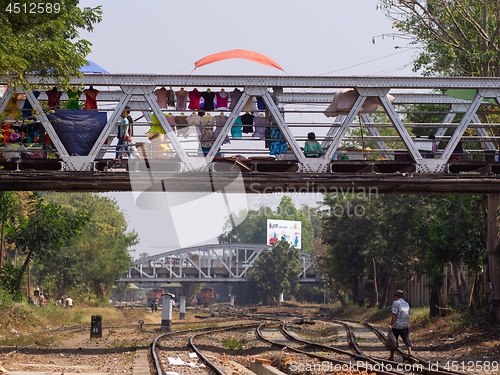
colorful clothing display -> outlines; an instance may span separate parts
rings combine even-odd
[[[187,105],[188,92],[182,89],[180,91],[176,92],[175,91],[175,95],[177,100],[176,110],[181,110],[181,111],[186,109]]]
[[[231,129],[231,134],[233,138],[242,138],[242,126],[238,126],[238,125],[242,125],[242,121],[240,116],[237,116],[239,117],[235,120],[234,124]]]
[[[167,105],[171,107],[175,107],[175,94],[172,88],[171,87],[168,91],[167,89]]]
[[[236,89],[229,94],[230,98],[230,103],[229,110],[232,111],[241,97],[243,93],[243,92],[238,89],[238,88],[234,88]]]
[[[268,124],[268,119],[265,117],[258,116],[253,119],[253,121],[255,126],[255,130],[253,134],[252,135],[253,137],[257,137],[262,140],[265,140],[265,131]]]
[[[255,98],[257,99],[257,106],[258,110],[264,110],[266,109],[266,105],[262,97],[258,96],[260,97]]]
[[[200,108],[200,99],[202,94],[195,88],[193,91],[189,92],[189,107],[187,108],[194,110],[199,110]]]
[[[229,99],[229,95],[226,91],[216,92],[216,110],[221,111],[229,111],[228,105]]]
[[[27,120],[33,117],[33,109],[31,104],[27,98],[23,105],[22,114],[23,120]],[[39,91],[33,91],[33,95],[37,98],[39,97],[40,93]]]
[[[224,115],[220,115],[215,117],[215,123],[216,127],[214,133],[214,137],[217,138],[222,130],[226,122],[228,117]],[[226,134],[225,140],[224,138],[223,144],[231,143],[230,142],[229,138]]]
[[[254,129],[253,128],[253,124],[254,118],[255,116],[249,113],[247,113],[241,116],[242,125],[243,124],[244,125],[242,131],[244,133],[253,133]]]
[[[96,98],[99,92],[98,90],[94,89],[88,89],[83,91],[86,96],[86,100],[84,108],[86,110],[90,110],[92,109],[97,110],[97,100]]]
[[[287,150],[287,142],[285,141],[283,136],[276,124],[272,124],[274,125],[270,130],[270,137],[272,140],[270,143],[270,155],[278,155],[286,152]]]
[[[167,108],[167,97],[168,93],[166,89],[165,88],[161,88],[154,91],[154,93],[157,98],[157,104],[158,104],[160,108]]]
[[[66,109],[80,109],[80,105],[79,100],[82,93],[80,90],[75,91],[69,90],[67,92],[68,97],[68,101]]]
[[[202,108],[205,111],[214,111],[214,105],[215,93],[207,91],[206,91],[202,93],[201,92],[201,96],[204,100],[204,102]]]
[[[58,91],[57,89],[53,89],[45,92],[48,98],[48,105],[49,109],[60,109],[60,99],[63,93],[62,91]]]

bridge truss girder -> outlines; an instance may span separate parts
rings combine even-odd
[[[271,251],[272,247],[268,245],[240,244],[223,244],[221,245],[204,245],[174,250],[155,255],[135,262],[128,272],[119,282],[135,283],[160,282],[177,282],[181,281],[190,282],[245,282],[247,274],[263,251]],[[309,271],[314,273],[314,261],[308,253],[299,252],[299,258],[301,270],[298,276],[300,280],[306,281]],[[310,276],[308,282],[315,281]]]
[[[249,98],[256,96],[262,97],[273,120],[280,130],[299,164],[299,172],[305,173],[318,172],[327,172],[333,156],[352,127],[354,119],[358,116],[362,118],[372,136],[381,137],[368,114],[359,112],[365,100],[369,97],[379,98],[386,113],[415,163],[417,173],[437,173],[446,172],[446,165],[458,143],[471,122],[480,123],[477,112],[484,99],[493,98],[499,104],[500,92],[497,88],[500,82],[498,78],[454,78],[400,77],[290,77],[233,76],[221,77],[213,76],[131,75],[111,74],[105,75],[87,74],[82,78],[74,78],[69,84],[99,85],[119,88],[120,92],[109,90],[108,96],[113,96],[118,103],[109,118],[106,125],[88,155],[84,156],[69,155],[63,144],[44,113],[38,99],[30,92],[25,92],[27,98],[36,112],[37,120],[43,124],[63,162],[64,170],[92,170],[93,162],[102,155],[106,139],[110,143],[116,133],[119,117],[126,105],[138,103],[147,118],[155,114],[182,166],[181,171],[207,171],[224,139],[229,133],[234,122]],[[187,154],[157,103],[154,91],[157,86],[168,86],[181,87],[244,87],[244,91],[206,157]],[[423,158],[394,106],[402,101],[389,102],[387,95],[391,89],[454,89],[475,89],[477,93],[473,101],[456,101],[464,115],[442,152],[436,159]],[[339,117],[332,126],[327,136],[325,155],[319,158],[306,158],[284,117],[284,106],[301,100],[303,104],[309,101],[328,103],[332,98],[331,94],[315,93],[311,95],[296,94],[292,91],[298,87],[318,90],[352,88],[358,92],[359,96],[347,115]],[[496,150],[495,144],[484,127],[478,127],[477,132],[482,139],[485,150]],[[442,95],[428,94],[426,103],[450,103],[449,98]],[[30,76],[29,81],[38,84],[58,84],[53,79]],[[441,138],[455,115],[450,113],[443,122],[443,126],[437,132]],[[13,90],[9,88],[0,101],[0,113],[4,110]],[[377,142],[379,149],[389,151],[387,146],[380,138]],[[412,94],[402,94],[408,101]],[[24,92],[19,87],[15,92]],[[385,157],[392,159],[388,152]]]

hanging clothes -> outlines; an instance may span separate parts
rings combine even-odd
[[[27,98],[26,97],[26,101],[24,103],[22,110],[22,114],[23,120],[35,119],[35,116],[33,116],[33,109],[31,104]],[[40,92],[38,91],[33,91],[33,95],[37,98],[40,96]]]
[[[233,138],[242,138],[242,126],[238,126],[238,125],[242,125],[242,121],[240,116],[237,116],[239,117],[235,120],[234,124],[231,129],[231,133]]]
[[[268,124],[268,120],[266,117],[256,116],[258,117],[254,117],[253,121],[255,126],[255,130],[252,136],[257,137],[262,140],[265,140],[265,131]]]
[[[253,125],[254,118],[255,116],[249,113],[247,113],[241,116],[242,125],[243,124],[244,125],[242,131],[244,133],[253,133],[254,130]]]
[[[215,117],[215,123],[216,127],[214,133],[214,137],[217,138],[222,130],[226,122],[228,117],[224,115],[220,115]],[[223,144],[227,144],[230,143],[229,137],[226,134],[225,140],[224,138]]]
[[[228,104],[229,98],[229,94],[223,90],[220,91],[222,92],[218,92],[215,94],[216,98],[216,110],[221,111],[229,111]]]
[[[175,116],[175,123],[177,126],[178,136],[183,135],[186,139],[188,135],[188,126],[187,117],[185,116]]]
[[[202,107],[203,110],[206,111],[214,111],[214,105],[215,93],[207,90],[206,92],[201,93],[201,97],[204,99],[204,103]]]
[[[200,103],[201,93],[195,88],[193,91],[189,92],[189,106],[188,108],[192,110],[200,110]]]
[[[175,107],[175,94],[172,88],[171,87],[168,91],[167,89],[167,105],[171,107]]]
[[[80,105],[79,100],[82,93],[80,90],[75,91],[69,90],[67,92],[68,97],[68,101],[66,109],[80,109]]]
[[[17,98],[18,98],[17,94],[13,94],[9,100],[4,112],[3,111],[3,115],[8,116],[15,118],[18,114],[18,108]]]
[[[241,97],[243,93],[242,91],[241,91],[237,88],[236,88],[229,94],[230,98],[230,103],[229,110],[232,111]]]
[[[45,92],[48,98],[48,105],[49,109],[60,109],[60,99],[63,93],[63,92],[53,88],[54,89]]]
[[[264,110],[266,109],[266,105],[262,97],[258,96],[257,98],[256,96],[257,102],[257,106],[258,110]]]
[[[99,92],[98,90],[94,89],[88,89],[83,91],[86,96],[86,100],[84,108],[86,110],[90,110],[92,109],[97,110],[97,100],[96,98]]]
[[[157,99],[157,104],[158,104],[160,108],[162,108],[166,109],[167,107],[167,97],[168,93],[166,89],[163,86],[162,88],[155,90],[154,93],[156,95]]]
[[[287,142],[285,141],[283,136],[276,124],[273,124],[273,127],[271,127],[270,132],[270,138],[272,139],[270,147],[270,155],[278,155],[286,152],[287,150]]]
[[[187,104],[188,92],[183,89],[179,90],[181,91],[175,92],[175,94],[177,101],[176,110],[180,110],[181,111],[186,110]]]

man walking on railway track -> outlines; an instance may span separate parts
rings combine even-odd
[[[412,355],[411,349],[411,345],[409,337],[409,329],[410,325],[409,323],[410,309],[408,303],[404,299],[404,292],[401,290],[397,290],[394,296],[394,301],[392,305],[392,318],[388,328],[393,331],[397,343],[397,341],[400,335],[407,348],[409,357]],[[389,360],[394,360],[394,354],[395,350],[391,350],[391,354]]]

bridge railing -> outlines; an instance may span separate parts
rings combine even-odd
[[[297,163],[296,172],[330,172],[331,165],[346,156],[351,159],[382,158],[393,160],[404,156],[415,164],[418,172],[429,173],[446,172],[449,159],[465,144],[469,146],[469,154],[491,158],[497,155],[499,124],[494,122],[493,107],[499,100],[499,78],[363,77],[322,77],[216,76],[87,74],[80,78],[74,78],[69,84],[76,87],[92,85],[101,92],[97,95],[98,110],[106,113],[106,123],[86,155],[71,155],[46,113],[47,94],[43,91],[38,97],[31,92],[9,87],[0,100],[0,113],[4,112],[13,94],[24,94],[37,122],[41,123],[66,170],[93,170],[95,160],[113,157],[117,130],[123,110],[129,105],[137,120],[137,112],[143,113],[135,124],[134,142],[140,148],[136,155],[139,160],[172,158],[180,164],[179,171],[207,171],[217,157],[235,155],[260,160],[264,165],[267,157],[272,161]],[[213,114],[212,119],[201,120],[187,113],[198,109],[179,106],[177,101],[174,107],[161,108],[155,92],[162,86],[169,87],[175,92],[213,89],[219,93],[233,94],[230,110],[221,109],[207,112]],[[259,118],[260,130],[239,136],[234,134],[234,124],[244,112],[251,112]],[[346,89],[355,89],[352,101],[340,111],[323,114],[338,92]],[[315,132],[325,154],[318,158],[307,158],[302,149],[309,132]],[[154,116],[156,125],[166,134],[158,137],[162,142],[150,141],[144,134],[153,124]],[[415,111],[414,104],[427,104],[427,109],[420,107],[422,122],[408,123],[409,113]],[[419,128],[433,128],[435,140],[419,139],[414,135]],[[187,124],[173,123],[163,115],[170,113],[180,118],[182,113],[196,122]],[[47,88],[59,84],[54,80],[31,76],[29,81]],[[456,96],[469,96],[470,100],[460,99],[438,93],[453,89]],[[14,127],[17,119],[7,116],[2,123]],[[366,103],[377,101],[376,110],[366,110]],[[68,99],[64,93],[61,100]]]

